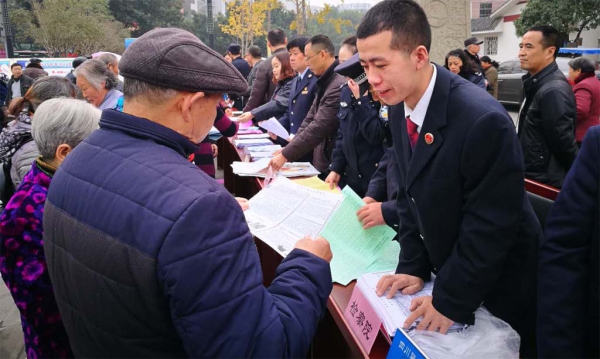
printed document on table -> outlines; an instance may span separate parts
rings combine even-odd
[[[342,190],[343,200],[333,214],[323,229],[320,235],[330,242],[333,255],[331,266],[333,281],[345,285],[367,272],[374,266],[381,266],[381,259],[395,255],[395,262],[384,261],[390,266],[384,269],[396,269],[399,250],[398,243],[391,240],[396,236],[396,232],[387,225],[383,225],[364,230],[362,224],[356,215],[357,211],[366,204],[348,185]],[[394,250],[395,245],[398,250]]]
[[[284,257],[293,249],[297,241],[306,236],[314,238],[318,235],[336,207],[341,200],[341,195],[317,190],[299,185],[288,179],[278,176],[274,182],[249,200],[249,209],[244,212],[251,233],[267,244]]]
[[[397,328],[402,328],[407,318],[411,315],[410,306],[413,299],[420,297],[432,295],[434,284],[434,279],[428,282],[425,282],[422,290],[411,295],[403,295],[400,290],[390,299],[386,298],[387,293],[380,297],[376,293],[376,285],[381,278],[386,275],[393,275],[396,271],[386,271],[384,272],[368,273],[363,275],[358,278],[357,285],[371,304],[382,320],[388,335],[393,336]],[[463,329],[464,325],[456,322],[449,330],[454,331],[459,331]],[[414,328],[420,320],[419,318],[416,323],[412,323]]]
[[[276,118],[272,117],[269,120],[263,121],[259,123],[259,126],[274,134],[283,139],[287,140],[290,136],[288,132],[281,124]]]

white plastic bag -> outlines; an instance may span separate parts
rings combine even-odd
[[[437,332],[413,330],[408,334],[430,359],[515,359],[519,359],[520,337],[506,322],[493,316],[485,308],[481,307],[475,312],[475,324],[460,332],[449,333],[445,335]]]

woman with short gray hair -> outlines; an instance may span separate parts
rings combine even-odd
[[[576,128],[575,140],[580,148],[584,137],[590,127],[600,125],[600,80],[596,77],[595,70],[595,64],[591,59],[580,57],[569,61],[569,78],[574,85],[573,90],[575,96],[577,108]]]
[[[93,59],[85,62],[76,69],[74,73],[76,77],[76,84],[81,90],[84,98],[89,102],[101,110],[115,108],[119,99],[123,93],[117,90],[118,80],[117,76],[99,59]]]
[[[43,217],[45,201],[51,181],[56,170],[71,151],[75,147],[97,128],[101,112],[93,106],[83,101],[72,99],[61,98],[46,101],[37,108],[32,130],[32,135],[41,155],[35,161],[0,217],[0,255],[0,272],[20,312],[27,357],[32,358],[73,358],[70,343],[60,315],[47,269],[46,260],[43,244]]]
[[[5,205],[15,190],[29,171],[32,163],[39,153],[31,135],[32,120],[38,107],[45,101],[53,98],[66,97],[74,98],[76,94],[76,88],[67,78],[56,76],[49,76],[37,79],[24,96],[13,99],[9,107],[9,113],[16,118],[0,133],[0,161],[4,170],[0,176],[4,181],[0,190],[0,198]]]

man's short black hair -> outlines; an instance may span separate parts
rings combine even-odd
[[[343,40],[342,44],[342,47],[345,46],[349,48],[353,54],[356,54],[357,52],[357,37],[355,36],[350,36]]]
[[[254,58],[256,59],[260,59],[262,56],[262,52],[260,47],[255,45],[248,47],[247,55],[248,54]]]
[[[419,46],[424,46],[429,52],[431,45],[431,28],[424,10],[415,2],[411,0],[384,0],[374,6],[366,13],[357,29],[357,39],[363,39],[390,30],[392,34],[391,48],[400,50],[408,54]]]
[[[335,56],[335,48],[330,38],[324,35],[316,35],[311,38],[307,43],[310,43],[312,47],[316,47],[316,52],[323,50],[324,50],[330,54],[331,56]]]
[[[555,28],[551,26],[545,25],[540,25],[538,26],[534,26],[529,29],[528,28],[528,32],[533,31],[542,33],[542,45],[544,49],[550,47],[555,47],[556,49],[554,53],[555,60],[562,45],[562,37],[559,31]]]
[[[295,38],[288,42],[287,46],[287,50],[289,51],[294,48],[298,48],[300,52],[304,53],[304,49],[306,44],[309,40],[308,37],[302,36],[300,36]]]
[[[13,63],[11,66],[11,70],[15,67],[17,66],[22,68],[22,65],[18,63]]]
[[[268,40],[271,45],[271,46],[275,46],[284,45],[285,43],[286,35],[283,29],[273,29],[268,32],[267,37]]]

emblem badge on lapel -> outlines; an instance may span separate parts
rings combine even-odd
[[[426,133],[424,137],[424,139],[427,145],[431,145],[434,141],[434,136],[430,133]]]
[[[340,102],[340,106],[342,107],[346,107],[349,105],[345,102]]]

